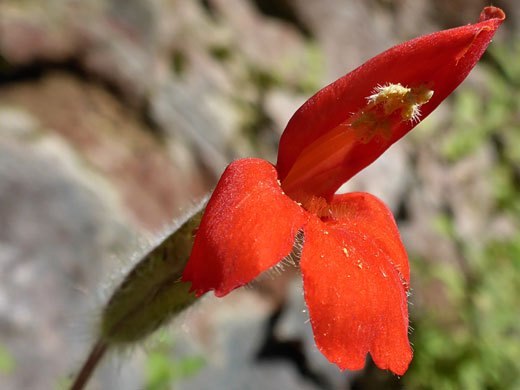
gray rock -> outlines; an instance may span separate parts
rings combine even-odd
[[[272,309],[261,296],[250,289],[239,289],[223,299],[217,299],[213,297],[206,297],[203,302],[184,318],[185,329],[190,329],[189,333],[181,332],[176,335],[182,340],[176,345],[175,355],[180,356],[197,354],[204,357],[206,364],[195,376],[179,383],[176,388],[193,390],[197,389],[206,390],[211,383],[211,388],[216,390],[273,389],[277,388],[315,390],[320,388],[303,378],[294,364],[285,359],[277,359],[258,361],[256,357],[265,339],[265,328],[268,317]]]
[[[123,251],[133,239],[132,231],[123,225],[124,217],[115,209],[111,209],[94,183],[87,184],[82,167],[66,144],[57,139],[41,137],[24,144],[17,137],[31,133],[34,129],[18,130],[15,137],[8,136],[18,125],[32,121],[20,113],[9,112],[11,129],[2,126],[6,121],[6,113],[2,111],[0,121],[0,217],[0,328],[3,344],[16,362],[13,374],[0,377],[0,388],[41,389],[54,388],[60,380],[77,368],[73,364],[83,358],[86,349],[85,334],[90,332],[97,314],[96,287],[106,260],[113,251]]]

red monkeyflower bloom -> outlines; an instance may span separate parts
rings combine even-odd
[[[220,297],[256,278],[260,273],[274,266],[292,251],[297,232],[303,231],[304,241],[300,261],[305,296],[316,343],[321,352],[341,369],[362,369],[368,351],[377,366],[400,375],[407,370],[412,354],[408,339],[407,292],[409,288],[409,268],[407,255],[391,212],[379,199],[367,193],[334,194],[342,184],[372,162],[438,106],[465,78],[480,58],[505,16],[499,8],[487,7],[482,12],[479,23],[443,31],[414,39],[389,49],[315,94],[294,114],[281,138],[276,167],[261,159],[241,159],[230,164],[223,174],[207,206],[197,233],[192,253],[183,275],[183,281],[190,281],[198,296],[214,289],[215,295]]]

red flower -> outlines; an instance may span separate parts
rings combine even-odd
[[[198,296],[212,290],[220,297],[256,278],[260,273],[274,266],[292,251],[297,231],[303,230],[304,242],[300,260],[305,296],[317,346],[326,357],[342,369],[362,369],[369,351],[377,367],[402,375],[407,369],[413,355],[408,340],[407,292],[409,288],[409,268],[407,256],[391,212],[380,200],[367,193],[334,194],[340,185],[371,163],[433,110],[461,83],[480,58],[505,16],[499,8],[487,7],[482,12],[479,23],[439,32],[403,43],[384,52],[315,94],[293,116],[281,138],[276,167],[261,159],[243,159],[231,163],[224,172],[206,208],[183,279],[191,283]]]

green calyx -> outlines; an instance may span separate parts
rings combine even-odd
[[[114,292],[103,311],[101,323],[101,338],[110,344],[127,344],[140,341],[173,318],[196,300],[195,294],[189,292],[192,283],[181,282],[181,277],[192,250],[194,238],[193,231],[198,228],[203,212],[203,208],[188,219],[182,226],[171,234],[156,247],[142,258]]]

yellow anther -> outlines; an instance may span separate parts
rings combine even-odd
[[[400,83],[396,84],[390,84],[383,86],[377,86],[374,90],[373,94],[366,98],[368,99],[369,105],[374,105],[382,104],[385,115],[389,115],[398,110],[401,110],[401,114],[402,120],[418,121],[420,114],[420,106],[428,102],[433,95],[433,91],[423,85],[418,87],[404,87]]]

